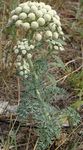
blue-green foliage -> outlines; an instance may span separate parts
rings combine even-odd
[[[31,113],[32,116],[34,121],[35,120],[37,123],[37,127],[36,131],[38,136],[38,139],[37,150],[43,150],[49,146],[54,138],[54,137],[58,138],[61,132],[61,128],[63,124],[62,118],[67,118],[69,122],[70,121],[72,125],[77,125],[78,122],[79,124],[80,118],[78,114],[73,108],[69,107],[61,111],[56,106],[56,108],[51,105],[51,101],[52,101],[54,96],[61,93],[66,94],[65,90],[61,88],[57,87],[56,80],[54,79],[52,73],[50,76],[48,69],[48,64],[44,59],[40,59],[40,60],[35,61],[34,66],[36,73],[38,77],[36,81],[33,80],[33,76],[31,74],[28,78],[28,79],[23,81],[24,83],[25,91],[23,91],[21,98],[21,102],[18,111],[19,116],[22,120],[28,118]],[[36,92],[36,90],[37,88],[42,98],[42,101],[38,98]]]

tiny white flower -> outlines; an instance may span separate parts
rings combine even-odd
[[[15,10],[16,15],[17,14],[21,13],[22,9],[22,7],[17,7]]]
[[[64,51],[64,49],[61,45],[60,50],[60,51]]]
[[[25,74],[23,73],[25,72],[21,71],[18,73],[22,76]]]
[[[34,21],[36,17],[34,13],[29,13],[28,16],[29,19],[33,21],[33,19]]]
[[[61,31],[60,34],[63,35],[64,35],[63,31]]]
[[[55,18],[60,21],[60,17],[57,15],[55,15]]]
[[[23,66],[20,66],[19,69],[22,70],[23,70]]]
[[[54,46],[54,49],[57,50],[60,48],[58,46]]]
[[[26,50],[22,50],[22,54],[25,55],[26,54]]]
[[[29,64],[24,62],[23,68],[27,70],[29,73]]]
[[[37,41],[41,41],[42,39],[42,35],[40,33],[36,33],[38,34],[35,34],[35,38]]]
[[[22,22],[22,26],[24,30],[29,30],[30,28],[30,24],[27,22],[23,23]]]
[[[38,11],[35,11],[36,16],[38,17],[42,17],[43,15],[42,11],[40,10],[36,10]]]
[[[21,44],[21,41],[19,39],[17,42],[17,45]]]
[[[20,13],[19,18],[24,20],[25,19],[27,18],[27,14],[23,12],[24,13]]]
[[[24,73],[27,74],[28,72],[28,70],[25,70]]]
[[[17,46],[19,47],[17,48],[20,48],[22,50],[26,49],[24,48],[26,47],[22,44]]]
[[[59,35],[57,32],[54,32],[53,34],[53,38],[56,39],[58,39]]]
[[[38,2],[34,2],[34,4],[37,8],[39,5],[39,3]]]
[[[28,42],[26,38],[25,39],[24,37],[23,42],[26,41]]]
[[[23,10],[23,12],[28,13],[29,13],[30,9],[31,8],[27,5],[24,5]]]
[[[19,49],[15,49],[14,51],[16,55],[17,54],[19,53]]]
[[[19,6],[23,8],[23,7],[27,5],[27,3],[25,1],[24,3],[20,3]]]
[[[17,47],[18,46],[14,46],[14,51]]]
[[[28,46],[28,41],[24,41],[23,43]]]
[[[45,32],[45,37],[47,38],[51,38],[52,36],[52,32],[49,30]]]
[[[49,13],[52,17],[54,14],[53,10],[49,10],[48,13],[48,15]]]
[[[45,21],[51,21],[51,15],[47,14],[45,14],[44,17]]]
[[[36,47],[34,45],[30,45],[30,49],[34,49]]]
[[[40,26],[39,25],[36,21],[33,21],[31,24],[31,28],[35,30],[36,29]]]
[[[17,15],[13,15],[11,19],[15,21],[19,18],[18,17]]]
[[[50,11],[51,10],[51,6],[50,5],[46,5],[45,8],[48,10],[46,11]]]
[[[20,45],[22,45],[23,47],[24,43],[23,41],[22,41],[20,41]]]
[[[45,3],[44,2],[40,2],[40,6],[44,7],[45,5]]]
[[[22,58],[22,56],[20,55],[19,56],[18,54],[17,59],[19,62]]]
[[[65,42],[65,37],[63,37],[62,38]],[[64,33],[63,32],[63,34],[64,34]]]
[[[17,26],[15,27],[20,27],[22,24],[22,20],[17,20],[15,24]]]
[[[27,79],[28,77],[28,75],[25,75],[24,78]]]
[[[61,22],[57,19],[54,17],[53,18],[54,23],[60,26],[61,26]]]
[[[31,10],[32,12],[36,12],[37,10],[37,8],[34,4],[32,7],[31,5]]]
[[[31,49],[29,45],[28,47],[26,44],[26,50],[30,51],[29,50]]]
[[[11,19],[9,19],[8,22],[8,26],[11,26],[13,24],[13,20]]]
[[[30,54],[27,54],[27,58],[31,59],[32,58],[32,54],[28,53]]]
[[[29,5],[31,7],[33,4],[33,2],[29,1],[28,3],[28,7]]]
[[[47,13],[47,10],[44,8],[41,9],[41,10],[43,14]]]
[[[29,45],[25,44],[25,49],[28,50],[27,48],[28,46]]]
[[[15,14],[15,10],[12,10],[11,13],[11,15],[14,15]]]
[[[57,26],[53,23],[50,23],[49,26],[50,29],[53,33],[55,31],[56,27]]]
[[[19,66],[21,66],[21,64],[22,63],[18,62],[16,64],[17,68]]]
[[[60,34],[62,31],[62,29],[60,25],[57,29]]]
[[[45,19],[43,18],[39,18],[37,21],[40,26],[43,26],[45,23]]]
[[[53,15],[56,16],[57,14],[57,13],[54,9],[53,11]]]

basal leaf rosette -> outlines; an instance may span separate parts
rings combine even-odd
[[[17,6],[11,13],[11,15],[8,23],[10,27],[11,26],[14,25],[17,30],[20,29],[25,31],[26,33],[26,38],[27,38],[34,41],[35,45],[36,44],[43,42],[43,44],[47,43],[47,45],[49,45],[51,44],[50,48],[52,49],[59,50],[64,50],[63,46],[62,45],[59,41],[59,39],[62,39],[63,41],[63,36],[64,36],[61,25],[60,18],[57,14],[57,12],[53,9],[52,9],[50,5],[46,5],[45,3],[41,2],[35,2],[27,1],[29,2],[22,3]],[[52,41],[56,41],[55,43]]]

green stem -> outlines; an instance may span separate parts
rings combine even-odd
[[[32,75],[33,82],[35,87],[35,92],[37,96],[37,97],[42,103],[44,101],[41,97],[38,87],[38,77],[34,69],[33,63],[32,62],[30,58],[28,60],[30,68]]]
[[[33,63],[32,62],[30,58],[29,57],[28,61],[32,75],[32,79],[35,87],[35,92],[38,99],[39,100],[42,107],[43,112],[44,114],[45,120],[48,120],[46,113],[47,112],[45,108],[45,104],[44,100],[41,96],[39,89],[39,85],[38,87],[39,84],[38,77],[34,69]]]

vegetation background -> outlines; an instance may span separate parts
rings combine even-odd
[[[53,102],[53,105],[56,105],[61,109],[71,106],[77,110],[81,117],[80,125],[71,127],[66,119],[64,121],[64,125],[62,129],[61,137],[57,140],[55,139],[52,144],[48,150],[83,150],[83,0],[44,0],[44,2],[51,5],[58,13],[61,19],[62,27],[65,34],[66,42],[65,48],[65,52],[64,53],[62,52],[59,54],[63,61],[66,67],[66,68],[65,72],[60,69],[56,70],[57,74],[57,81],[59,86],[63,88],[67,91],[67,95],[61,95],[57,96],[57,100]],[[24,90],[18,78],[14,75],[15,69],[13,66],[7,67],[7,63],[10,59],[10,56],[8,54],[9,50],[12,48],[10,42],[11,44],[11,38],[4,30],[7,24],[8,19],[10,14],[10,11],[14,8],[21,2],[25,2],[27,0],[0,0],[0,101],[5,101],[9,102],[10,105],[15,105],[19,103],[19,89],[20,87],[22,92]],[[20,125],[20,131],[19,128],[19,123],[16,119],[16,115],[3,113],[3,114],[0,115],[0,140],[1,150],[30,150],[34,149],[35,150],[36,142],[36,134],[35,136],[33,121],[32,124],[27,124],[25,123]],[[13,128],[15,132],[11,133],[11,129]],[[6,56],[5,61],[3,58]]]

